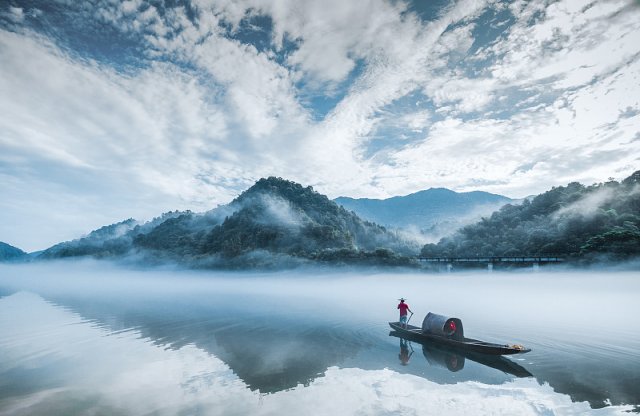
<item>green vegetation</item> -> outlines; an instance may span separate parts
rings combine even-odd
[[[158,261],[168,260],[195,267],[276,267],[314,261],[347,264],[371,264],[412,265],[419,249],[383,227],[363,220],[312,189],[280,178],[271,177],[260,180],[228,205],[203,214],[188,212],[169,213],[146,224],[138,225],[132,220],[101,228],[82,239],[56,245],[43,253],[44,258],[82,256],[90,256],[101,258],[135,256],[142,260]]]
[[[270,177],[259,181],[229,204],[202,214],[190,212],[170,212],[142,225],[131,219],[101,228],[81,239],[55,245],[41,254],[39,258],[52,258],[86,256],[152,262],[174,262],[191,267],[266,268],[288,267],[308,263],[387,265],[400,266],[415,265],[418,247],[385,228],[364,220],[308,187],[279,178]],[[624,260],[640,255],[640,171],[619,183],[614,181],[586,186],[576,183],[553,189],[519,205],[507,205],[475,224],[464,227],[436,244],[426,244],[420,254],[427,257],[555,255],[564,257],[571,261]]]
[[[22,259],[28,255],[26,253],[20,249],[0,241],[0,261],[13,261]]]
[[[129,219],[118,223],[102,227],[93,231],[85,237],[74,241],[61,243],[53,246],[40,254],[39,258],[60,258],[84,256],[92,256],[98,258],[104,258],[124,255],[130,250],[130,240],[126,235],[136,224],[135,220]]]
[[[477,223],[460,229],[453,235],[443,239],[436,244],[428,244],[423,247],[421,255],[427,257],[454,256],[507,256],[530,255],[557,255],[566,257],[570,260],[623,260],[640,255],[640,170],[620,183],[614,181],[586,186],[576,183],[571,183],[564,187],[555,188],[519,205],[508,205]]]

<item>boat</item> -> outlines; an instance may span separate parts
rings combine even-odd
[[[435,366],[444,367],[453,373],[462,370],[467,359],[494,369],[519,377],[531,377],[533,376],[527,369],[520,365],[501,355],[484,354],[480,352],[466,351],[432,341],[418,340],[414,338],[411,341],[422,345],[423,354],[430,365]],[[391,331],[388,335],[405,340],[409,339],[396,331]]]
[[[500,344],[487,342],[465,337],[461,320],[457,318],[451,318],[429,312],[425,318],[422,327],[396,322],[389,322],[390,327],[399,335],[408,339],[412,340],[428,342],[429,341],[452,347],[461,351],[468,351],[493,355],[508,355],[525,353],[532,350],[518,344]]]

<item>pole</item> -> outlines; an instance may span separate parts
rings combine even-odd
[[[413,315],[413,312],[411,312],[411,314],[408,319],[406,325],[408,326],[410,320]]]

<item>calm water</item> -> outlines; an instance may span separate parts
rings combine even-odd
[[[338,415],[349,414],[475,414],[535,415],[629,414],[640,410],[640,272],[546,272],[445,274],[435,275],[377,272],[294,272],[266,274],[122,270],[102,263],[0,266],[0,415],[193,414],[211,415],[280,414]],[[502,359],[462,356],[451,351],[390,336],[387,321],[397,320],[396,300],[403,295],[415,313],[411,323],[418,325],[429,310],[463,319],[466,336],[490,341],[525,344],[533,352]]]

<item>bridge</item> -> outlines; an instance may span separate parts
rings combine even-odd
[[[464,265],[483,264],[487,264],[487,269],[492,271],[494,264],[509,264],[532,265],[535,270],[540,264],[559,263],[564,262],[564,258],[556,256],[470,256],[468,257],[418,257],[418,261],[434,264],[446,265],[448,271],[452,269],[454,264]]]

